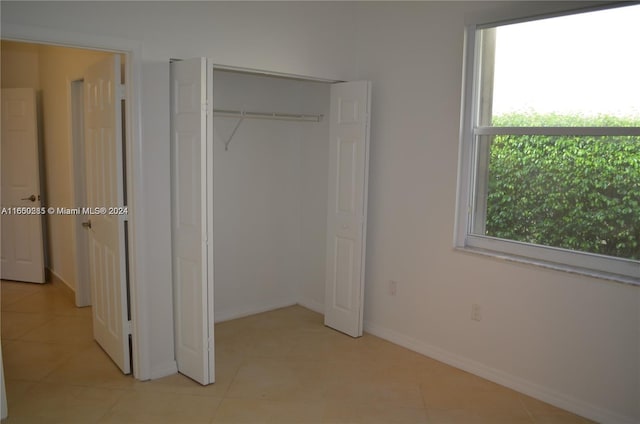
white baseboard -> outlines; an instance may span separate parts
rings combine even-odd
[[[151,370],[150,375],[150,379],[152,380],[175,374],[178,372],[177,363],[176,361],[169,361]]]
[[[630,424],[637,423],[637,420],[591,404],[540,385],[487,366],[478,362],[452,353],[397,332],[383,327],[366,320],[363,328],[369,333],[434,359],[507,387],[558,407],[595,421],[610,424]]]
[[[70,285],[69,283],[59,276],[56,272],[49,268],[47,268],[46,271],[48,274],[52,283],[61,283],[65,288],[69,289],[70,292],[74,299],[75,301],[75,288]]]
[[[214,322],[219,323],[231,320],[245,317],[282,308],[292,306],[298,304],[293,300],[288,300],[271,305],[245,309],[238,311],[223,311],[221,314],[215,313],[215,317]]]
[[[313,311],[324,315],[324,304],[311,299],[299,299],[297,303],[299,305]]]

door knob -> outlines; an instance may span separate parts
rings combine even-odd
[[[87,221],[81,223],[82,227],[90,229],[92,227],[91,222],[91,220],[87,220]]]
[[[35,202],[36,200],[36,196],[34,194],[30,195],[30,196],[26,198],[22,198],[21,200],[30,200],[31,202]]]

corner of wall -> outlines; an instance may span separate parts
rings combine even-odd
[[[313,311],[322,314],[324,314],[324,304],[315,300],[306,298],[307,299],[298,299],[297,304]]]
[[[50,268],[46,268],[46,275],[50,278],[46,278],[53,284],[57,284],[64,288],[71,298],[75,301],[75,290],[74,286],[65,280],[60,276],[56,272]]]

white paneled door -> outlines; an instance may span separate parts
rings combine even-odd
[[[179,372],[204,385],[215,382],[214,361],[213,281],[212,204],[213,189],[212,180],[212,132],[207,130],[212,118],[207,112],[207,101],[210,97],[212,70],[207,68],[207,61],[204,57],[171,63],[171,177],[172,217],[172,262],[174,295],[175,349],[177,365]]]
[[[325,303],[325,325],[355,337],[361,336],[363,331],[363,309],[365,253],[369,143],[369,123],[371,82],[366,81],[333,84],[331,88],[330,123],[330,147],[327,234],[327,257]]]
[[[1,94],[2,107],[1,130],[1,206],[3,210],[1,220],[1,279],[41,283],[45,283],[39,165],[38,132],[37,128],[36,95],[35,90],[30,88],[2,89]]]
[[[87,208],[106,208],[106,212],[87,216],[84,225],[89,235],[89,257],[94,338],[124,373],[131,373],[129,343],[130,323],[128,318],[125,231],[126,215],[121,213],[125,205],[124,189],[121,99],[122,88],[121,84],[120,55],[114,55],[88,68],[85,74],[85,100],[84,105]]]

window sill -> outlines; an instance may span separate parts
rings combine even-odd
[[[524,257],[475,247],[463,247],[457,246],[453,249],[458,252],[475,254],[505,261],[530,265],[563,272],[601,279],[638,287],[640,284],[640,279],[611,273],[598,271],[546,261]]]

